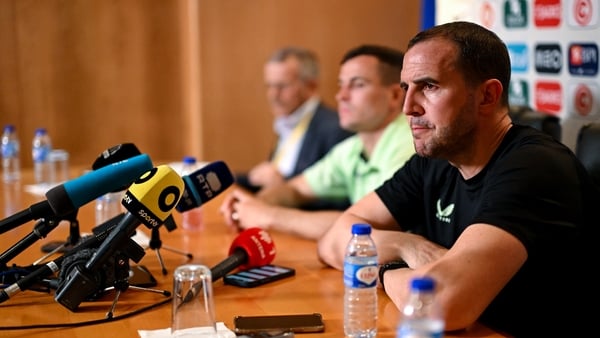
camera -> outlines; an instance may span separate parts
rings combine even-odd
[[[92,301],[97,299],[103,296],[106,289],[113,286],[118,289],[123,290],[128,287],[128,282],[130,267],[129,261],[130,259],[137,263],[145,254],[145,250],[130,238],[125,246],[119,249],[104,262],[101,267],[92,271],[86,268],[86,264],[94,255],[99,248],[92,248],[80,250],[66,258],[63,262],[59,275],[55,300],[67,308],[72,311],[76,311],[80,304],[85,300]]]

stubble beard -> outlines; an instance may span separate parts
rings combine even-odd
[[[472,148],[476,127],[473,113],[468,111],[467,105],[464,105],[457,117],[457,118],[448,125],[443,127],[435,126],[431,129],[432,136],[419,142],[415,138],[415,150],[420,156],[430,158],[437,158],[451,160],[467,152]]]

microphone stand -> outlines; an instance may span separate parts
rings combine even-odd
[[[32,264],[35,265],[44,260],[48,257],[58,252],[63,253],[69,250],[75,246],[79,243],[81,239],[79,223],[77,219],[77,215],[78,209],[72,213],[65,216],[63,219],[69,221],[69,235],[65,242],[57,241],[53,241],[46,244],[41,247],[42,251],[48,253]]]
[[[190,261],[193,257],[192,254],[181,251],[174,248],[162,245],[162,241],[160,237],[159,227],[155,227],[151,229],[151,237],[149,241],[149,247],[147,248],[154,250],[162,270],[162,275],[167,275],[168,272],[165,265],[160,252],[160,249],[163,248],[172,252],[186,256]],[[169,216],[166,220],[164,224],[168,231],[172,231],[176,228],[176,224],[172,216]]]
[[[130,265],[129,263],[130,257],[120,252],[115,258],[117,262],[115,272],[115,279],[112,286],[105,288],[103,292],[114,290],[116,292],[110,308],[106,315],[106,318],[112,319],[119,298],[122,292],[124,292],[130,289],[132,290],[149,292],[162,294],[166,297],[171,296],[171,292],[166,290],[162,290],[138,286],[130,285],[129,280]]]
[[[0,234],[4,233],[15,228],[32,220],[41,218],[48,217],[48,215],[55,215],[48,201],[42,201],[32,205],[27,209],[21,211],[0,221]]]
[[[126,213],[86,264],[75,264],[69,271],[64,283],[58,287],[54,299],[72,311],[76,311],[82,301],[101,290],[102,291],[116,289],[116,294],[111,307],[106,317],[111,319],[120,294],[130,288],[157,293],[161,293],[167,297],[172,294],[168,291],[138,287],[129,285],[130,259],[138,263],[145,254],[145,250],[130,238],[134,233],[137,226],[142,223],[134,214]],[[113,285],[105,288],[101,284],[105,278],[101,275],[112,272],[114,276]],[[114,270],[106,271],[107,264],[114,266]]]
[[[38,240],[46,237],[48,233],[58,226],[58,225],[65,217],[69,219],[76,219],[78,208],[75,211],[62,217],[54,217],[42,218],[37,221],[32,232],[27,235],[14,245],[0,255],[0,267],[4,268],[8,262],[29,247]]]

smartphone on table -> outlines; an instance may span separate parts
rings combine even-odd
[[[248,288],[266,284],[278,280],[295,275],[295,269],[271,264],[263,266],[252,268],[226,275],[223,279],[225,284]]]
[[[324,323],[321,313],[308,313],[306,314],[294,314],[272,315],[250,316],[234,316],[234,332],[237,334],[255,334],[273,332],[311,333],[324,331]]]

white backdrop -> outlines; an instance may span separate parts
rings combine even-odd
[[[512,77],[510,91],[511,104],[528,105],[533,109],[561,117],[562,142],[574,150],[578,130],[581,126],[591,121],[600,120],[600,79],[598,73],[598,46],[600,42],[600,0],[436,0],[435,20],[437,24],[451,21],[462,20],[479,23],[498,34],[506,43],[510,52],[512,68]]]

